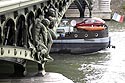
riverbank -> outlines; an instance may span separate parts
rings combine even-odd
[[[106,23],[109,27],[109,32],[121,32],[125,31],[125,22],[121,23],[111,20],[112,21],[106,21]]]
[[[0,79],[0,83],[75,83],[73,81],[67,78],[61,74],[57,73],[49,72],[48,71],[44,77],[42,76],[37,76],[23,77],[18,77],[8,78]]]

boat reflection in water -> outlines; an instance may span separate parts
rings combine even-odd
[[[55,52],[62,53],[90,53],[99,51],[104,49],[110,46],[110,38],[108,32],[108,26],[106,26],[105,21],[101,20],[103,19],[97,18],[88,18],[82,21],[83,22],[76,23],[76,21],[74,20],[70,21],[65,19],[64,21],[63,19],[60,25],[57,30],[57,37],[59,37],[55,40],[54,40],[51,51],[53,53],[57,53]]]

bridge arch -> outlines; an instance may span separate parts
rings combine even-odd
[[[25,22],[26,21],[25,16],[21,14],[20,17],[19,15],[16,21],[17,37],[16,35],[17,42],[17,46],[19,46],[24,47],[22,46],[26,47],[27,45],[27,28]]]
[[[84,17],[85,5],[81,4],[81,0],[77,0],[73,2],[76,4],[76,5],[80,13],[80,17]]]
[[[48,15],[48,9],[52,8],[51,7],[55,10],[56,16],[51,16],[54,21],[55,21],[55,24],[54,29],[56,25],[57,27],[61,21],[62,18],[69,6],[74,0],[64,0],[66,1],[60,0],[52,0],[54,1],[48,4],[46,0],[44,0],[44,2],[41,0],[27,0],[26,2],[28,3],[24,4],[25,2],[25,1],[18,4],[11,4],[14,5],[14,8],[10,6],[6,6],[8,7],[2,12],[2,14],[5,14],[5,18],[6,17],[9,19],[5,19],[4,26],[5,27],[1,26],[0,27],[4,29],[3,30],[2,32],[4,33],[3,41],[4,40],[2,48],[3,48],[5,52],[5,53],[2,54],[0,52],[1,56],[6,58],[6,53],[8,53],[7,57],[8,56],[16,58],[22,58],[28,60],[29,60],[42,64],[43,70],[44,68],[44,64],[46,63],[42,63],[40,62],[44,62],[44,58],[43,60],[39,60],[34,57],[34,53],[33,52],[31,52],[35,50],[31,50],[30,45],[29,47],[29,40],[31,40],[30,33],[34,33],[34,29],[33,31],[35,20],[43,11],[45,14],[45,18],[49,18],[46,15]],[[10,49],[10,52],[14,54],[11,55],[9,53],[9,51],[6,51],[6,49]],[[14,11],[16,11],[16,15],[15,16],[16,18],[14,19]],[[24,72],[23,68],[21,73],[23,74]],[[19,5],[19,7],[15,7],[15,5]],[[33,44],[34,44],[32,40],[30,43]],[[24,47],[27,46],[27,49],[22,47]],[[16,43],[16,44],[14,47],[13,45]],[[20,16],[19,13],[22,13]],[[19,63],[23,65],[21,62]],[[45,57],[43,56],[42,56],[43,58]],[[8,8],[11,7],[10,9]],[[11,46],[6,46],[9,45]],[[3,19],[2,21],[4,21]],[[24,65],[23,67],[25,67]],[[44,69],[43,71],[45,71]],[[0,14],[1,15],[1,12]],[[24,39],[25,38],[27,39]]]
[[[12,18],[8,18],[5,22],[3,29],[4,28],[3,30],[4,36],[4,45],[13,45],[15,41],[15,23],[13,19]]]
[[[43,3],[42,2],[40,6],[42,10],[45,5],[44,3]]]
[[[35,15],[33,11],[30,11],[28,14],[26,19],[27,25],[28,38],[33,45],[34,41],[33,38],[34,34],[33,36],[34,32],[35,20]]]
[[[60,22],[62,18],[69,6],[74,0],[48,0],[51,1],[47,3],[47,1],[35,0],[37,1],[27,0],[29,1],[26,1],[30,3],[23,4],[23,2],[18,4],[18,2],[16,5],[20,5],[19,6],[12,8],[9,9],[10,6],[8,5],[6,9],[4,11],[0,11],[3,13],[0,13],[0,17],[2,17],[2,19],[0,19],[1,25],[3,26],[0,26],[1,29],[5,29],[4,30],[0,30],[3,34],[4,32],[4,36],[1,36],[1,37],[4,41],[4,43],[1,39],[0,42],[4,45],[13,45],[15,43],[18,45],[16,46],[22,47],[28,42],[23,42],[27,40],[28,40],[29,37],[29,28],[34,22],[36,17],[38,17],[43,12],[47,15],[46,13],[49,13],[47,12],[52,6],[55,11],[57,16],[53,17],[53,18],[55,22],[57,27]],[[27,37],[26,38],[28,39],[23,39],[23,35],[22,32],[28,31],[25,33]],[[14,3],[10,5],[15,5]],[[14,19],[14,15],[15,13],[15,17]],[[47,18],[49,17],[44,17]],[[21,12],[21,16],[20,14]],[[9,13],[6,13],[7,12]],[[19,39],[20,38],[22,39]]]
[[[43,10],[42,12],[40,8],[38,8],[35,13],[35,18],[38,18],[40,16],[38,15],[43,15]]]
[[[74,1],[69,8],[70,9],[72,10],[69,12],[68,13],[75,11],[71,9],[78,9],[79,15],[79,17],[85,17],[85,15],[84,15],[86,7],[88,7],[89,13],[89,17],[91,17],[92,8],[94,7],[92,6],[93,2],[92,4],[93,0],[74,0]],[[68,18],[68,15],[67,16]]]
[[[30,11],[27,16],[26,19],[26,21],[28,25],[28,27],[34,22],[35,16],[33,12],[34,11]]]

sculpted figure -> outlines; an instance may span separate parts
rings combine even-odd
[[[38,74],[36,75],[40,75],[44,76],[46,74],[44,66],[46,61],[48,60],[45,58],[45,54],[47,53],[48,49],[46,45],[45,44],[46,40],[47,42],[46,36],[47,38],[47,32],[46,28],[41,22],[42,18],[43,19],[41,15],[40,17],[36,19],[35,26],[36,24],[35,31],[35,44],[37,52],[36,53],[36,58],[37,56],[38,60],[41,60],[41,64],[38,63]]]
[[[47,41],[45,40],[47,39],[44,40],[44,38],[42,34],[44,34],[45,37],[47,33],[47,31],[43,31],[42,29],[47,28],[40,22],[42,21],[38,18],[36,18],[35,23],[35,37],[34,35],[35,39],[34,37],[35,41],[35,45],[37,52],[37,56],[38,60],[44,60],[43,54],[45,54],[46,53],[48,49],[45,45],[44,41]],[[42,30],[43,32],[44,33],[41,32]]]
[[[57,15],[56,10],[55,10],[52,8],[50,8],[48,14],[49,12],[49,14],[48,18],[50,22],[49,29],[48,29],[52,37],[52,39],[56,39],[56,32],[55,34],[56,31],[57,25],[58,27],[57,22],[58,18]]]
[[[53,42],[52,37],[49,31],[49,29],[50,21],[47,19],[43,19],[42,22],[46,28],[47,34],[47,36],[44,36],[43,34],[43,36],[46,41],[45,42],[46,47],[47,45],[48,50],[44,57],[50,60],[53,60],[49,55],[50,50]]]
[[[38,64],[38,74],[36,75],[43,75],[44,76],[46,72],[45,71],[44,66],[46,61],[47,63],[48,60],[52,60],[54,59],[50,57],[49,54],[52,44],[52,40],[53,42],[51,35],[48,30],[50,28],[48,28],[50,24],[50,21],[47,19],[42,19],[45,17],[42,15],[40,15],[39,18],[36,19],[36,21],[35,26],[36,24],[35,33],[35,40],[36,44],[35,44],[37,52],[37,55],[42,64]]]

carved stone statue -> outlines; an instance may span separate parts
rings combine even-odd
[[[35,41],[35,45],[37,53],[38,60],[43,60],[44,62],[44,57],[42,55],[46,53],[48,49],[45,45],[44,40],[43,33],[45,37],[47,33],[47,31],[43,31],[44,28],[47,28],[40,22],[42,21],[38,18],[36,18],[35,23],[35,37],[34,35],[35,39],[34,37]],[[44,32],[41,32],[42,31]]]
[[[44,67],[45,63],[46,62],[50,60],[53,60],[53,58],[49,56],[49,53],[52,45],[52,41],[53,41],[50,33],[48,29],[50,28],[48,28],[50,24],[50,21],[47,19],[42,19],[45,17],[41,15],[40,14],[39,18],[36,19],[35,24],[35,44],[37,52],[36,53],[39,60],[41,60],[41,63],[43,64],[38,64],[38,74],[36,75],[45,75],[45,71]]]
[[[52,37],[49,31],[49,29],[50,21],[47,19],[43,19],[42,22],[45,26],[46,27],[47,35],[45,37],[43,34],[43,36],[46,41],[45,40],[45,45],[46,45],[48,49],[47,54],[45,54],[45,58],[52,60],[53,60],[49,55],[50,50],[53,42]]]
[[[48,29],[52,37],[52,39],[56,39],[56,32],[55,34],[57,26],[57,20],[58,20],[57,16],[58,18],[57,11],[52,8],[50,8],[48,12],[49,14],[48,18],[50,22],[49,29]]]

